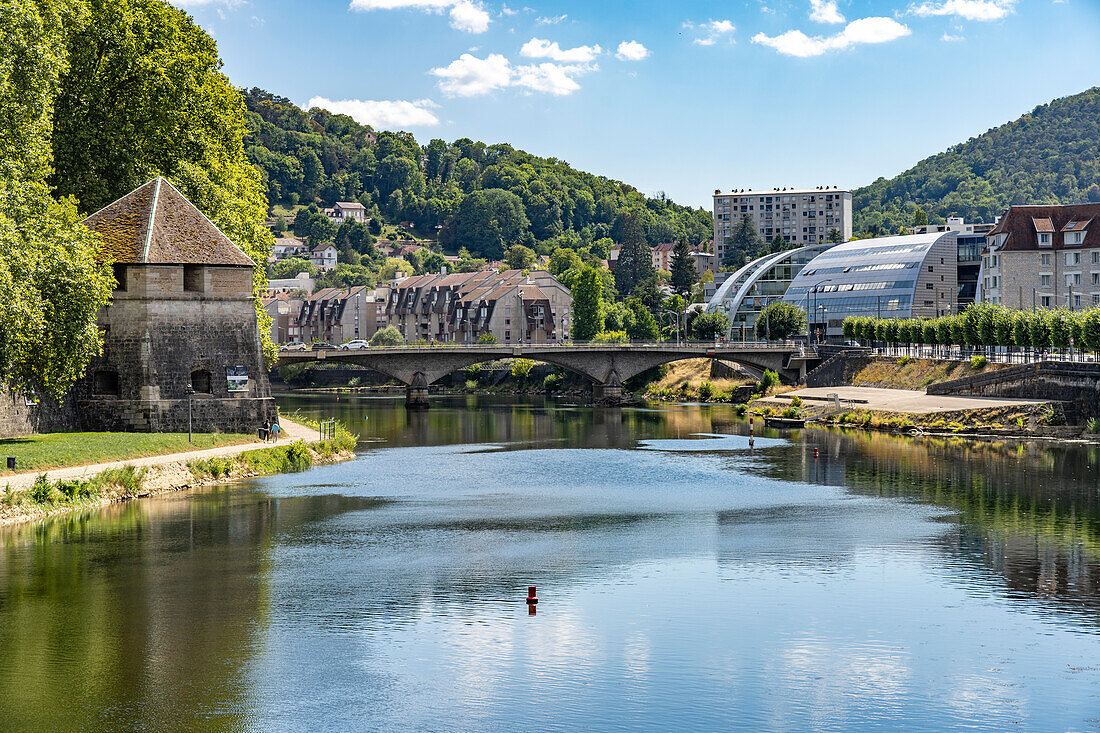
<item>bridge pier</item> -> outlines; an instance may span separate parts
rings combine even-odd
[[[406,387],[406,408],[420,410],[429,408],[428,393],[428,384],[425,376],[423,372],[416,372],[413,377],[412,383]]]
[[[604,384],[597,383],[593,385],[593,400],[596,405],[605,406],[617,406],[623,404],[622,385],[617,372],[613,368]]]

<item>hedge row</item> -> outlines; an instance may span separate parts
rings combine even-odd
[[[843,323],[843,332],[846,338],[870,342],[875,341],[892,344],[1068,348],[1071,344],[1080,349],[1100,351],[1100,308],[1072,311],[1064,309],[1028,311],[1010,309],[1001,305],[976,303],[960,314],[929,319],[892,319],[869,317],[847,317]]]

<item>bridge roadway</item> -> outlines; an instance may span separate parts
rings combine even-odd
[[[525,358],[556,365],[588,378],[594,384],[594,400],[601,404],[616,404],[622,400],[622,382],[648,369],[662,364],[685,359],[711,357],[735,362],[758,374],[767,369],[775,370],[785,382],[795,383],[819,362],[816,350],[790,342],[714,342],[605,343],[443,344],[428,346],[374,347],[361,349],[279,350],[278,366],[307,362],[326,361],[359,365],[389,375],[407,386],[407,405],[411,407],[427,407],[428,385],[453,372],[477,363],[508,358]]]

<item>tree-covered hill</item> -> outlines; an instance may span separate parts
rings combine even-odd
[[[990,222],[1009,204],[1072,203],[1100,198],[1100,87],[1037,107],[1032,112],[920,162],[915,167],[890,180],[880,179],[854,192],[855,232],[893,233],[912,222],[919,208],[934,222],[949,216],[963,216],[969,221]]]
[[[465,138],[449,143],[436,138],[421,146],[410,132],[375,131],[343,115],[335,115],[323,109],[302,110],[286,99],[255,88],[245,92],[249,130],[246,142],[248,156],[265,178],[271,203],[332,203],[338,200],[361,201],[369,210],[391,222],[410,221],[421,234],[438,235],[446,247],[465,246],[475,255],[498,260],[510,245],[522,244],[545,253],[562,246],[578,250],[609,236],[619,242],[624,212],[639,211],[650,244],[685,239],[692,243],[711,238],[711,212],[675,204],[664,197],[649,198],[625,183],[579,171],[560,160],[531,155],[506,144],[488,145]]]

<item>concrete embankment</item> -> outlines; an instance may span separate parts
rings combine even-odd
[[[353,457],[354,438],[342,433],[334,439],[319,440],[315,430],[282,418],[280,422],[285,434],[278,444],[253,443],[85,466],[64,468],[38,473],[15,474],[4,478],[5,487],[0,500],[0,526],[44,518],[119,502],[240,479],[304,469],[314,465],[339,462]]]

